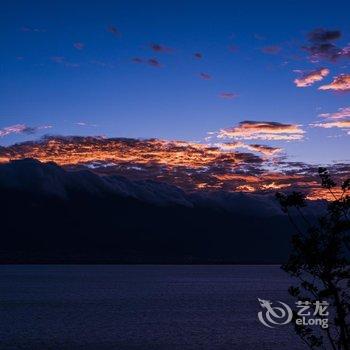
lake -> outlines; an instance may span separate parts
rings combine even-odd
[[[287,291],[291,283],[289,277],[277,266],[218,266],[94,265],[2,265],[0,269],[0,349],[71,350],[164,350],[234,350],[305,349],[290,324],[271,329],[258,322],[257,314],[261,309],[257,299],[280,300],[294,305]]]

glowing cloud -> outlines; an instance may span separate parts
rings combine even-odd
[[[244,140],[252,140],[256,139],[265,140],[302,140],[304,132],[300,127],[300,125],[292,124],[286,124],[275,122],[245,121],[241,121],[237,127],[230,128],[226,129],[221,129],[218,134],[217,138],[232,138]]]
[[[321,68],[321,69],[309,72],[305,74],[299,78],[295,79],[294,82],[297,87],[307,87],[312,85],[316,82],[320,81],[330,73],[329,69],[325,68]]]
[[[14,159],[33,158],[44,162],[53,161],[70,170],[88,169],[100,175],[118,175],[125,176],[131,179],[148,179],[173,184],[187,191],[208,190],[241,191],[247,191],[259,193],[274,192],[278,189],[287,187],[293,190],[300,190],[307,193],[312,193],[312,199],[321,198],[324,194],[318,194],[319,186],[317,179],[317,167],[301,163],[284,161],[282,157],[271,160],[267,157],[263,158],[252,153],[237,152],[236,148],[244,148],[262,153],[274,154],[280,150],[262,145],[246,145],[241,142],[233,142],[229,144],[211,145],[182,141],[170,141],[155,139],[141,140],[137,139],[90,137],[45,137],[38,141],[31,141],[0,148],[0,162],[7,162]],[[337,180],[349,175],[350,169],[348,164],[334,164],[329,168]]]
[[[320,90],[325,90],[344,91],[342,92],[350,91],[350,74],[342,74],[338,76],[334,78],[334,79],[331,83],[327,85],[323,85],[318,88]]]

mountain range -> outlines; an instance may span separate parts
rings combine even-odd
[[[280,263],[287,259],[292,228],[273,195],[218,191],[199,191],[187,193],[175,186],[151,180],[131,180],[121,176],[100,176],[89,170],[68,171],[53,163],[45,163],[32,159],[23,159],[0,164],[1,232],[0,262],[34,263]],[[323,203],[313,202],[306,215],[312,215]]]

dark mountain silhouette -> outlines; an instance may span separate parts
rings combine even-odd
[[[30,158],[0,165],[1,225],[0,262],[7,262],[126,263],[281,263],[288,257],[291,228],[272,196],[219,192],[201,192],[187,194],[177,187],[153,181],[132,181],[119,176],[99,176],[89,171],[67,171],[53,163],[42,163]]]

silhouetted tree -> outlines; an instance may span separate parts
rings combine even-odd
[[[287,262],[281,267],[298,281],[297,285],[289,288],[290,294],[301,301],[309,303],[311,307],[315,308],[314,303],[318,301],[327,301],[329,305],[328,328],[295,325],[296,332],[311,349],[320,348],[338,350],[350,350],[350,228],[349,216],[350,200],[349,194],[350,186],[350,179],[345,180],[342,185],[338,187],[325,168],[319,168],[318,172],[321,180],[322,187],[327,190],[332,200],[328,202],[326,211],[316,220],[310,221],[308,216],[304,216],[303,209],[306,205],[305,196],[297,191],[287,195],[279,193],[276,194],[282,209],[288,216],[295,229],[295,233],[292,238],[292,251]],[[293,317],[298,318],[297,313]]]

